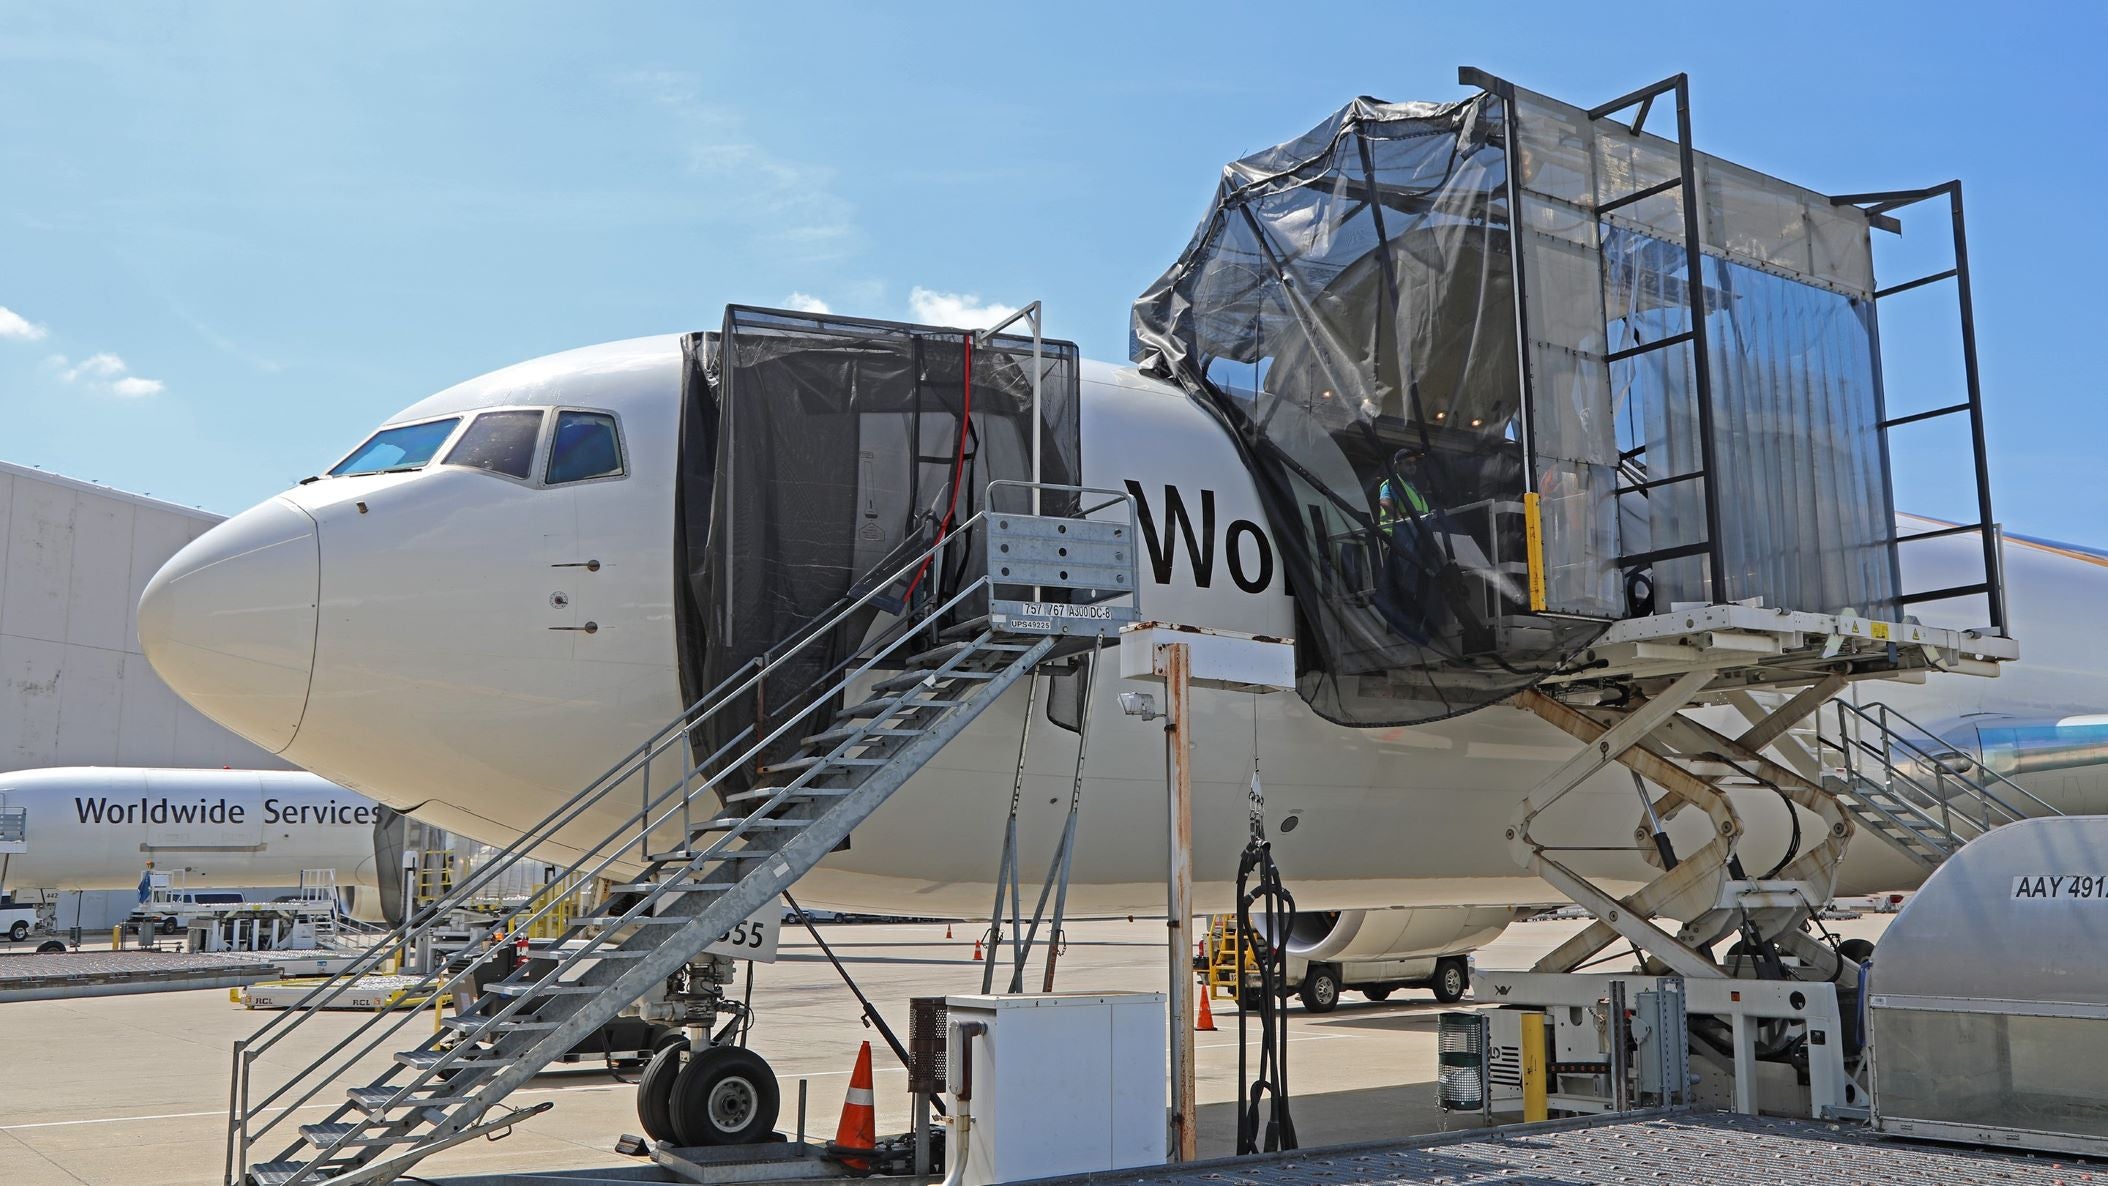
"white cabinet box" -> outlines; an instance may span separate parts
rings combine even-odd
[[[969,1039],[973,1066],[972,1122],[962,1186],[979,1186],[1061,1174],[1164,1164],[1167,1133],[1166,997],[1162,993],[1039,994],[948,996],[947,1088],[956,1093],[965,1055],[958,1026],[976,1021],[987,1027],[986,1033]]]

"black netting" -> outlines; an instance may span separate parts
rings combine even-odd
[[[1297,605],[1302,694],[1323,717],[1352,725],[1410,724],[1476,709],[1535,682],[1593,638],[1600,624],[1528,614],[1522,407],[1501,104],[1486,96],[1448,106],[1357,100],[1305,136],[1228,165],[1209,215],[1179,260],[1134,305],[1134,360],[1178,381],[1231,428],[1256,479]]]
[[[687,565],[704,587],[698,688],[708,688],[881,583],[873,603],[767,680],[758,697],[717,717],[696,741],[708,753],[748,724],[774,725],[804,706],[817,681],[833,673],[873,632],[941,605],[977,577],[983,564],[978,541],[946,550],[944,561],[889,579],[913,556],[984,508],[990,481],[1032,479],[1031,339],[1004,335],[977,347],[967,331],[733,307],[727,311],[715,371],[715,454],[706,545]],[[1041,352],[1041,464],[1044,483],[1078,483],[1078,357],[1072,343],[1047,342]],[[1006,489],[993,509],[1027,510],[1029,493]],[[1074,496],[1047,494],[1042,509],[1061,514],[1074,508]],[[959,605],[949,616],[958,621],[985,611],[980,603]]]

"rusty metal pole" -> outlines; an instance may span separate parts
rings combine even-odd
[[[1165,681],[1167,700],[1166,738],[1169,747],[1168,810],[1167,937],[1169,960],[1168,1016],[1170,1063],[1172,1072],[1173,1162],[1185,1162],[1197,1159],[1194,1033],[1194,976],[1191,964],[1193,946],[1189,932],[1192,915],[1192,810],[1190,777],[1191,739],[1188,727],[1189,681],[1189,649],[1186,643],[1172,643],[1159,647],[1159,665]]]

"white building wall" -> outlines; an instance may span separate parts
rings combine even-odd
[[[154,673],[137,642],[136,607],[144,586],[163,562],[222,518],[217,515],[0,461],[0,772],[71,765],[284,769],[290,765],[214,724],[176,696]],[[121,890],[62,895],[57,923],[101,934],[130,911],[134,895]]]
[[[289,765],[217,726],[180,700],[153,672],[140,650],[135,607],[148,579],[176,551],[220,520],[218,515],[0,462],[0,702],[0,771],[74,765],[283,768]]]

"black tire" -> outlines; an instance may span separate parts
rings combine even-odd
[[[1864,963],[1873,957],[1875,950],[1875,942],[1862,938],[1845,939],[1838,946],[1837,951],[1843,958],[1859,963]]]
[[[174,935],[181,929],[176,917],[164,917],[158,925],[159,932],[164,935]]]
[[[676,1080],[688,1060],[687,1046],[684,1041],[678,1044],[662,1047],[646,1066],[637,1086],[637,1109],[639,1121],[647,1136],[656,1141],[672,1142],[678,1140],[671,1112],[670,1099]]]
[[[1394,990],[1392,985],[1365,986],[1360,990],[1367,999],[1373,1002],[1381,1002],[1387,999]]]
[[[64,942],[54,939],[45,941],[36,948],[36,954],[42,954],[63,953],[67,950]]]
[[[1256,1014],[1262,1010],[1265,996],[1263,990],[1256,988],[1246,988],[1240,991],[1238,1002],[1241,1011]]]
[[[1470,982],[1468,966],[1463,959],[1456,957],[1445,957],[1437,962],[1433,978],[1429,984],[1438,1002],[1453,1003],[1459,1001],[1469,989]]]
[[[31,930],[29,922],[18,920],[11,927],[8,932],[8,938],[15,942],[21,942],[27,939]]]
[[[765,1061],[748,1049],[714,1045],[692,1056],[675,1081],[670,1098],[670,1115],[680,1145],[688,1147],[738,1145],[762,1142],[774,1129],[781,1097],[774,1073]]]
[[[1300,990],[1301,1000],[1306,1011],[1315,1014],[1329,1013],[1339,1004],[1340,986],[1336,972],[1327,965],[1312,965],[1307,972]]]

